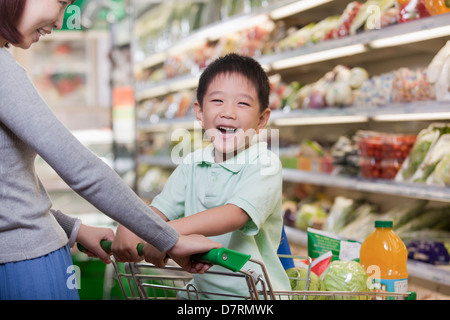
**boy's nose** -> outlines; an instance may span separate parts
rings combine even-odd
[[[236,117],[234,107],[232,104],[227,104],[222,111],[220,115],[221,117],[229,119],[235,119]]]

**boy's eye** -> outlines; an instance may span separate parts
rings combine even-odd
[[[219,99],[213,99],[212,102],[217,103],[222,103],[223,101]]]
[[[240,105],[249,106],[250,106],[250,104],[245,102],[239,102]]]

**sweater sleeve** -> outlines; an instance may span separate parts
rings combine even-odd
[[[73,246],[76,241],[81,224],[81,220],[79,219],[70,217],[62,213],[62,212],[58,210],[50,209],[51,212],[68,237],[70,247],[74,247]]]
[[[66,234],[69,239],[70,237],[73,229],[77,219],[66,215],[62,213],[62,212],[58,210],[50,209],[51,212],[55,218]]]
[[[164,252],[170,249],[178,239],[178,233],[165,222],[142,201],[122,180],[117,173],[98,157],[80,143],[58,119],[43,100],[29,79],[25,71],[12,57],[4,57],[5,54],[10,55],[6,50],[0,49],[2,56],[0,60],[0,94],[3,103],[0,109],[0,121],[4,124],[18,137],[34,149],[58,174],[72,189],[102,212],[131,230],[147,242]]]

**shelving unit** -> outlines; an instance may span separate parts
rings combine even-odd
[[[269,75],[280,74],[288,81],[298,80],[307,83],[314,81],[338,64],[345,64],[364,67],[371,74],[378,74],[391,70],[397,66],[420,65],[426,66],[437,52],[450,38],[449,14],[442,15],[390,26],[315,44],[307,45],[288,51],[255,57],[265,68]],[[423,128],[431,121],[450,121],[450,102],[421,101],[409,103],[394,103],[380,107],[371,107],[349,106],[340,108],[277,110],[272,112],[269,127],[284,130],[298,130],[300,136],[304,127],[323,126],[332,131],[337,127],[351,124],[360,128],[389,128],[393,122],[398,127],[407,127],[411,122]],[[284,168],[283,173],[284,182],[307,184],[393,197],[425,199],[442,204],[450,203],[450,188],[421,184],[401,183],[390,180],[375,180],[318,173]],[[248,15],[241,15],[203,28],[188,36],[167,52],[150,55],[135,65],[135,69],[141,71],[162,64],[172,53],[190,49],[193,45],[206,42],[217,36],[226,28],[244,20],[250,23],[259,23],[272,20],[276,9],[295,2],[308,2],[306,1],[282,1],[275,5]],[[137,82],[135,87],[137,104],[142,103],[149,99],[159,98],[178,91],[195,89],[201,70],[197,72],[182,75],[157,83]],[[194,129],[197,121],[191,116],[170,119],[137,119],[137,132],[149,134],[165,134],[176,128]],[[313,19],[319,20],[329,15],[340,13],[350,1],[322,1],[305,12],[300,11],[283,18],[291,21],[301,21],[304,26]],[[412,276],[437,283],[448,290],[450,270],[410,261],[408,267]],[[137,155],[137,163],[173,169],[176,165],[168,155],[159,156]],[[290,241],[306,246],[307,240],[307,233],[287,226],[287,234]]]

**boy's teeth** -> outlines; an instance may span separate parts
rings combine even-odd
[[[227,133],[233,133],[237,130],[234,128],[228,127],[224,127],[220,126],[219,129],[219,130],[224,131]]]

